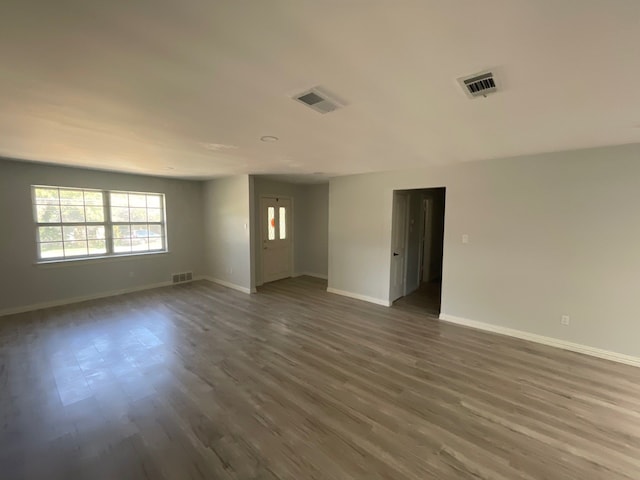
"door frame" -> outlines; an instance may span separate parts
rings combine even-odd
[[[260,233],[259,241],[258,254],[260,265],[260,281],[255,283],[259,286],[264,284],[264,262],[263,247],[266,231],[262,228],[266,221],[265,214],[262,208],[262,200],[265,198],[286,199],[289,201],[290,209],[290,214],[287,223],[287,234],[289,235],[290,243],[289,273],[289,277],[293,277],[294,267],[294,252],[295,248],[294,243],[294,198],[288,195],[268,194],[260,194],[258,202],[258,207],[259,211],[258,220],[259,224],[258,229]]]
[[[391,300],[392,295],[393,275],[393,262],[392,258],[393,252],[394,220],[394,215],[395,211],[394,207],[395,197],[398,194],[403,194],[410,195],[413,191],[420,190],[442,190],[444,203],[443,208],[445,215],[442,227],[443,240],[442,263],[442,286],[441,298],[444,291],[444,279],[446,275],[444,258],[446,250],[444,240],[447,227],[446,214],[447,185],[441,185],[439,186],[432,186],[392,189],[390,199],[390,216],[386,216],[387,222],[390,218],[390,223],[386,223],[390,229],[390,251],[387,264],[388,268],[388,296],[386,300],[386,305],[391,306],[395,301],[400,299]],[[431,209],[428,221],[429,221],[431,230],[433,229],[433,224],[435,208],[435,201],[429,193],[424,192],[422,199],[431,198]],[[409,238],[408,231],[410,227],[408,218],[406,222],[405,243],[405,251],[404,260],[406,269],[408,258],[408,246]],[[407,289],[406,271],[405,271],[403,291],[404,296],[410,293]],[[429,281],[433,275],[430,264],[429,266]],[[423,204],[421,206],[421,216],[424,217]],[[433,251],[433,244],[430,244],[430,251]],[[410,206],[406,209],[409,216]]]

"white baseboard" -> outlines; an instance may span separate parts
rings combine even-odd
[[[72,304],[96,299],[109,297],[146,290],[173,285],[174,284],[170,281],[155,283],[124,289],[114,290],[90,295],[74,297],[46,302],[37,303],[24,306],[0,310],[0,317],[3,316],[38,310],[46,308],[54,307]],[[193,280],[199,280],[202,277],[198,277]],[[180,282],[183,284],[188,282]]]
[[[293,277],[306,276],[327,280],[328,276],[325,274],[316,273],[312,272],[297,272],[299,273],[294,273]]]
[[[391,304],[388,300],[380,299],[355,293],[328,287],[326,292],[360,300],[375,304],[380,305],[387,307],[391,306]]]
[[[597,348],[579,344],[518,330],[455,316],[441,313],[439,319],[445,322],[469,327],[490,332],[509,336],[575,352],[609,360],[616,362],[640,367],[640,358],[628,355]]]
[[[233,289],[247,294],[256,293],[256,288],[252,289],[245,287],[223,280],[208,276],[204,276],[203,279],[207,280],[225,287]]]

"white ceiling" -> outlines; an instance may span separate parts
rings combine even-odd
[[[640,141],[640,3],[636,0],[486,0],[479,2],[464,0],[254,0],[3,0],[0,9],[0,156],[175,177],[203,178],[240,173],[339,175]],[[504,90],[485,99],[467,99],[455,78],[494,67]],[[344,109],[322,116],[289,97],[319,84],[349,103]],[[281,138],[276,144],[259,141],[264,134]]]

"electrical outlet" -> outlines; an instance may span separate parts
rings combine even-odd
[[[463,234],[462,237],[462,243],[464,244],[468,244],[469,242],[469,235],[467,234]]]
[[[568,315],[562,315],[561,318],[561,325],[567,326],[570,325],[570,316]]]

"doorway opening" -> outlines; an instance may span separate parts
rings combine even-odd
[[[393,204],[390,293],[390,300],[397,306],[437,316],[440,312],[441,300],[443,264],[444,221],[446,194],[446,187],[394,191]]]

